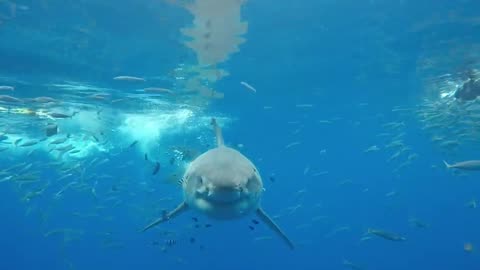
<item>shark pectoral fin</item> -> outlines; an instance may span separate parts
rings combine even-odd
[[[164,215],[145,227],[142,231],[143,232],[144,232],[160,224],[161,223],[165,222],[177,216],[188,209],[188,205],[184,202],[182,202],[182,203],[175,208],[175,209],[168,213],[164,214]]]
[[[291,249],[294,249],[295,247],[293,243],[280,228],[261,208],[258,208],[256,212],[257,216],[274,231],[278,234]]]

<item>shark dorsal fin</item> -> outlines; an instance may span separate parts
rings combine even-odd
[[[217,141],[217,147],[224,146],[224,141],[221,128],[219,127],[215,118],[212,118],[211,125],[212,123],[212,127],[213,126]]]

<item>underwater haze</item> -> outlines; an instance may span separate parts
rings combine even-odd
[[[351,269],[355,270],[446,269],[478,269],[480,265],[480,209],[476,208],[480,195],[480,1],[474,0],[149,0],[0,0],[0,270],[48,269],[230,269]]]

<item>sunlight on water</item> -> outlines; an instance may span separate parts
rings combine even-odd
[[[179,132],[187,121],[191,120],[194,116],[192,111],[184,109],[172,112],[164,112],[160,111],[155,113],[127,115],[125,114],[123,124],[119,127],[119,131],[125,135],[126,141],[132,141],[137,140],[139,141],[143,152],[148,152],[148,149],[153,148],[154,144],[158,144],[162,137],[163,136]],[[190,130],[194,130],[200,127],[190,127]]]

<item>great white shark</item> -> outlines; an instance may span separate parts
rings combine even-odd
[[[239,218],[253,213],[279,236],[290,248],[294,250],[294,244],[281,229],[262,208],[260,204],[261,195],[264,190],[262,179],[255,165],[240,152],[225,145],[223,139],[222,132],[215,119],[212,119],[212,125],[214,129],[218,146],[202,154],[190,163],[182,179],[182,186],[184,199],[174,210],[164,213],[163,216],[154,221],[143,229],[143,232],[171,219],[190,209],[194,209],[212,218],[226,220]]]

